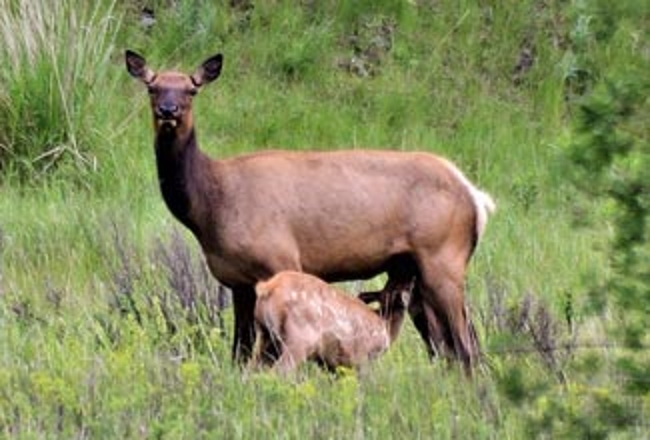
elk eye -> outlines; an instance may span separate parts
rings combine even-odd
[[[148,93],[151,95],[155,94],[157,92],[157,88],[155,86],[151,85],[150,85],[148,86],[147,87]]]
[[[198,93],[198,89],[196,88],[191,88],[193,89],[189,89],[188,93],[192,96],[194,96]]]

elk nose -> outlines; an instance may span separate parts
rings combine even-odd
[[[178,105],[171,103],[163,103],[158,106],[158,112],[160,117],[165,118],[173,118],[177,113],[179,109]]]

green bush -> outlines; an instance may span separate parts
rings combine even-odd
[[[63,165],[70,165],[78,171],[96,167],[95,151],[100,135],[101,116],[96,113],[96,103],[106,92],[106,69],[114,49],[115,40],[121,24],[115,1],[92,3],[74,0],[62,2],[0,0],[0,33],[3,43],[0,47],[0,63],[3,67],[0,71],[0,170],[18,173],[21,178],[30,179]]]
[[[594,217],[611,225],[612,233],[604,250],[608,263],[600,276],[589,283],[588,301],[591,314],[601,321],[609,336],[608,343],[615,349],[612,364],[600,364],[596,371],[607,367],[615,373],[619,393],[587,393],[588,405],[581,409],[564,405],[557,406],[575,423],[579,424],[585,436],[604,438],[611,433],[625,430],[641,421],[640,414],[650,391],[647,380],[650,374],[648,352],[650,345],[647,330],[650,319],[650,270],[648,266],[650,250],[650,129],[647,122],[650,117],[650,82],[646,73],[650,68],[650,59],[642,54],[635,38],[626,33],[631,20],[630,9],[631,2],[622,2],[613,10],[603,7],[604,2],[597,2],[593,25],[585,31],[588,46],[606,40],[618,47],[608,65],[601,68],[600,79],[590,92],[576,104],[574,130],[566,153],[571,165],[571,175],[574,185],[601,208]],[[649,17],[650,11],[647,7],[638,11],[641,17]],[[649,36],[646,28],[638,36]],[[593,45],[589,50],[596,53]],[[590,423],[595,418],[599,423]]]

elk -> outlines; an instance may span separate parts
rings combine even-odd
[[[356,298],[346,294],[314,276],[294,271],[282,271],[266,281],[259,282],[256,286],[257,302],[255,308],[255,320],[259,343],[252,364],[257,365],[274,362],[265,358],[266,353],[279,351],[280,355],[273,367],[281,373],[288,373],[307,360],[314,360],[331,371],[335,371],[338,366],[359,367],[376,358],[387,350],[399,334],[413,284],[411,280],[395,286],[394,290],[362,293]],[[366,304],[379,301],[379,309],[375,312]]]
[[[468,263],[485,228],[488,216],[495,206],[490,196],[474,186],[453,163],[432,153],[364,150],[314,151],[306,152],[266,151],[220,160],[211,159],[199,148],[192,110],[193,98],[199,89],[220,77],[224,58],[220,53],[210,57],[191,75],[173,71],[153,72],[141,55],[127,49],[125,58],[128,72],[147,86],[153,118],[155,159],[162,197],[172,214],[193,233],[200,244],[213,277],[232,290],[235,320],[233,358],[241,364],[250,359],[255,338],[254,312],[256,297],[254,285],[283,270],[291,270],[313,274],[329,282],[369,278],[385,272],[388,276],[387,289],[391,289],[395,279],[414,277],[416,281],[408,311],[432,358],[440,353],[459,360],[469,370],[479,356],[479,344],[465,304],[464,285]]]

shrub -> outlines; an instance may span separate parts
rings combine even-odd
[[[105,93],[101,85],[105,79],[105,66],[110,57],[121,20],[116,15],[115,1],[109,0],[99,3],[74,0],[64,2],[0,0],[0,60],[3,67],[0,73],[0,170],[12,169],[23,178],[32,178],[66,163],[72,164],[76,168],[91,169],[96,165],[91,147],[98,139],[93,109],[97,94]]]

